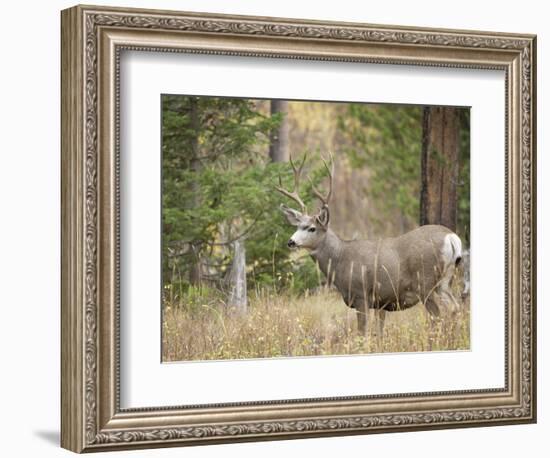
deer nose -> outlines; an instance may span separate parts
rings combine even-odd
[[[294,240],[290,239],[289,240],[287,244],[287,245],[289,248],[296,247],[296,244]]]

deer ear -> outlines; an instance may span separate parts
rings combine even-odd
[[[323,205],[316,217],[316,219],[317,223],[321,225],[324,229],[328,228],[329,221],[330,219],[330,215],[328,206],[324,205]]]
[[[285,216],[290,225],[297,226],[299,225],[301,220],[303,216],[300,212],[284,205],[285,204],[281,204],[280,207],[281,210]]]

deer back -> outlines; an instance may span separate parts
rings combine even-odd
[[[327,275],[337,288],[348,305],[353,305],[353,302],[367,299],[371,306],[378,307],[398,302],[403,307],[415,305],[418,301],[426,298],[437,284],[441,277],[447,260],[444,254],[445,237],[453,232],[442,226],[429,225],[420,227],[401,236],[373,241],[364,240],[342,241],[342,246],[338,260],[333,266],[332,279],[329,271]]]

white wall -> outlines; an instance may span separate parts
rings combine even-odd
[[[59,402],[59,31],[59,10],[71,6],[71,2],[51,0],[47,2],[12,2],[3,4],[1,25],[0,110],[0,207],[3,216],[0,225],[0,304],[5,317],[1,320],[0,417],[3,442],[0,447],[3,456],[61,456],[69,453],[58,448]],[[377,23],[535,33],[538,37],[539,205],[539,269],[539,425],[516,426],[259,443],[134,452],[130,456],[192,456],[209,457],[237,453],[241,456],[335,456],[372,455],[419,457],[440,456],[451,457],[478,456],[482,451],[498,457],[543,456],[542,447],[549,443],[544,431],[550,427],[548,398],[542,385],[547,384],[548,357],[543,348],[547,340],[542,330],[550,325],[549,314],[545,312],[544,275],[547,270],[550,243],[540,236],[548,226],[550,211],[542,209],[549,190],[541,178],[550,172],[550,163],[543,153],[550,146],[542,127],[548,123],[550,100],[544,81],[550,78],[545,44],[550,35],[544,1],[469,1],[452,2],[406,1],[360,2],[356,0],[314,1],[279,0],[270,2],[207,0],[119,1],[117,6],[127,6]]]

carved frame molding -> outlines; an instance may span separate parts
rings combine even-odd
[[[319,436],[529,422],[536,419],[536,319],[535,110],[536,40],[535,36],[281,19],[79,6],[62,11],[62,442],[62,446],[77,452],[113,449]],[[157,52],[185,52],[284,58],[491,69],[506,71],[506,146],[507,270],[506,389],[494,390],[315,399],[149,409],[121,410],[119,405],[118,350],[118,187],[119,57],[123,49]],[[347,406],[349,414],[340,414],[342,406]]]

